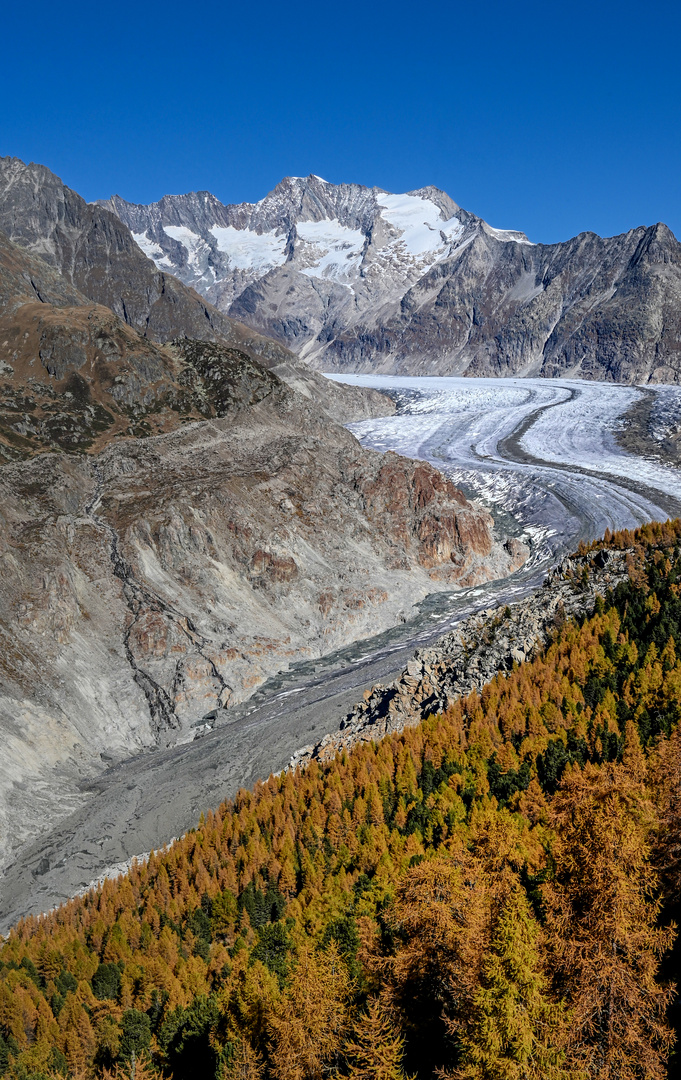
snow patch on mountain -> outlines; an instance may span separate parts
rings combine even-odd
[[[455,216],[444,222],[439,208],[431,201],[415,195],[382,193],[377,200],[378,206],[382,208],[382,218],[402,232],[399,241],[395,242],[404,246],[409,254],[416,258],[421,258],[442,249],[445,242],[453,243],[463,234],[464,228],[459,219]]]
[[[272,232],[259,233],[250,229],[238,229],[233,226],[221,227],[214,225],[208,230],[216,239],[218,250],[228,256],[230,265],[237,269],[258,271],[264,274],[270,269],[283,264],[286,260],[285,251],[288,237],[284,234],[278,235]]]
[[[199,235],[193,232],[189,228],[182,226],[167,226],[163,226],[163,231],[173,239],[179,242],[187,249],[191,256],[196,252],[200,245],[205,243]]]
[[[210,300],[219,310],[288,346],[314,368],[326,370],[451,374],[602,378],[622,382],[681,383],[681,365],[677,348],[681,326],[681,245],[666,226],[641,227],[608,239],[589,232],[560,244],[534,244],[519,230],[494,228],[432,185],[399,194],[357,184],[333,184],[311,174],[304,178],[286,177],[260,202],[226,205],[202,191],[167,197],[149,206],[130,204],[116,195],[104,205],[128,225],[145,254]],[[190,233],[177,233],[183,248],[162,227],[186,227]],[[206,242],[206,251],[195,242],[197,234]]]
[[[171,267],[171,262],[160,246],[154,241],[150,239],[146,231],[141,233],[132,233],[133,238],[137,244],[147,257],[153,260],[159,268],[165,269]]]
[[[197,281],[202,281],[209,285],[215,280],[215,270],[209,263],[211,251],[210,246],[202,237],[185,226],[176,226],[164,225],[163,230],[167,236],[181,244],[187,252],[187,264],[191,271],[196,275]]]
[[[158,266],[176,273],[184,283],[194,287],[224,312],[284,342],[315,367],[321,354],[348,353],[364,348],[354,343],[365,339],[370,350],[381,337],[381,326],[393,319],[409,319],[415,309],[428,311],[441,284],[452,272],[444,266],[461,262],[464,250],[477,241],[498,251],[498,241],[529,243],[521,232],[492,229],[433,186],[398,194],[354,184],[333,184],[316,175],[285,178],[260,202],[226,205],[203,192],[168,197],[146,208],[112,199],[111,207],[135,232],[135,239]],[[536,275],[528,275],[517,301],[522,304],[537,291]],[[450,319],[444,338],[457,337]]]
[[[299,239],[310,248],[310,257],[314,260],[313,264],[302,269],[302,273],[313,277],[330,278],[347,285],[357,275],[361,261],[366,237],[361,231],[341,225],[337,220],[324,219],[316,222],[298,222],[296,229]]]
[[[502,242],[514,242],[524,244],[531,246],[535,246],[523,233],[513,230],[500,230],[486,224],[487,231],[496,239]]]

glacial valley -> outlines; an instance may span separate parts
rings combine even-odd
[[[515,604],[538,588],[551,568],[579,545],[606,532],[681,514],[681,485],[676,467],[625,451],[619,443],[629,431],[627,418],[643,393],[659,393],[662,406],[648,410],[653,424],[646,436],[653,442],[673,425],[681,407],[681,391],[672,388],[648,391],[605,384],[559,381],[389,378],[354,376],[351,381],[388,392],[398,406],[396,414],[349,425],[365,447],[406,454],[435,465],[495,517],[499,531],[515,536],[518,549],[531,551],[521,567],[494,580],[431,593],[414,614],[373,636],[309,659],[293,656],[290,668],[266,680],[247,700],[217,714],[195,740],[115,765],[85,786],[73,812],[26,847],[6,869],[0,918],[5,926],[27,911],[45,910],[131,858],[186,831],[204,809],[287,764],[300,749],[336,732],[366,690],[401,675],[415,649],[427,649],[474,614]]]

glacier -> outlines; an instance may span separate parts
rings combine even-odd
[[[330,375],[335,381],[382,390],[397,399],[398,414],[348,425],[363,445],[383,451],[388,450],[429,461],[496,513],[510,515],[534,551],[529,567],[551,564],[578,545],[601,536],[608,529],[634,528],[650,520],[662,520],[681,513],[681,474],[676,467],[622,449],[616,438],[626,422],[625,415],[644,393],[642,388],[576,380]],[[673,386],[647,387],[664,407],[662,416],[681,415],[681,388]]]

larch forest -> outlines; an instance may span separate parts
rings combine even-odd
[[[681,1018],[675,988],[681,956],[677,929],[681,889],[681,520],[607,536],[599,545],[628,551],[629,578],[581,620],[558,620],[545,650],[417,727],[354,748],[325,765],[283,772],[202,816],[197,827],[171,846],[47,915],[28,918],[15,927],[0,948],[0,1074],[6,1080],[196,1078],[285,1080],[447,1078],[462,1080],[657,1080],[678,1075],[681,1057],[676,1047]]]

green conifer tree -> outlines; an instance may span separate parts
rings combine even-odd
[[[508,893],[499,915],[489,950],[483,963],[481,984],[474,996],[471,1017],[461,1033],[461,1067],[453,1074],[462,1080],[556,1080],[567,1076],[559,1046],[565,1016],[563,1010],[550,1001],[548,982],[543,973],[539,942],[539,929],[523,889],[514,882]]]

